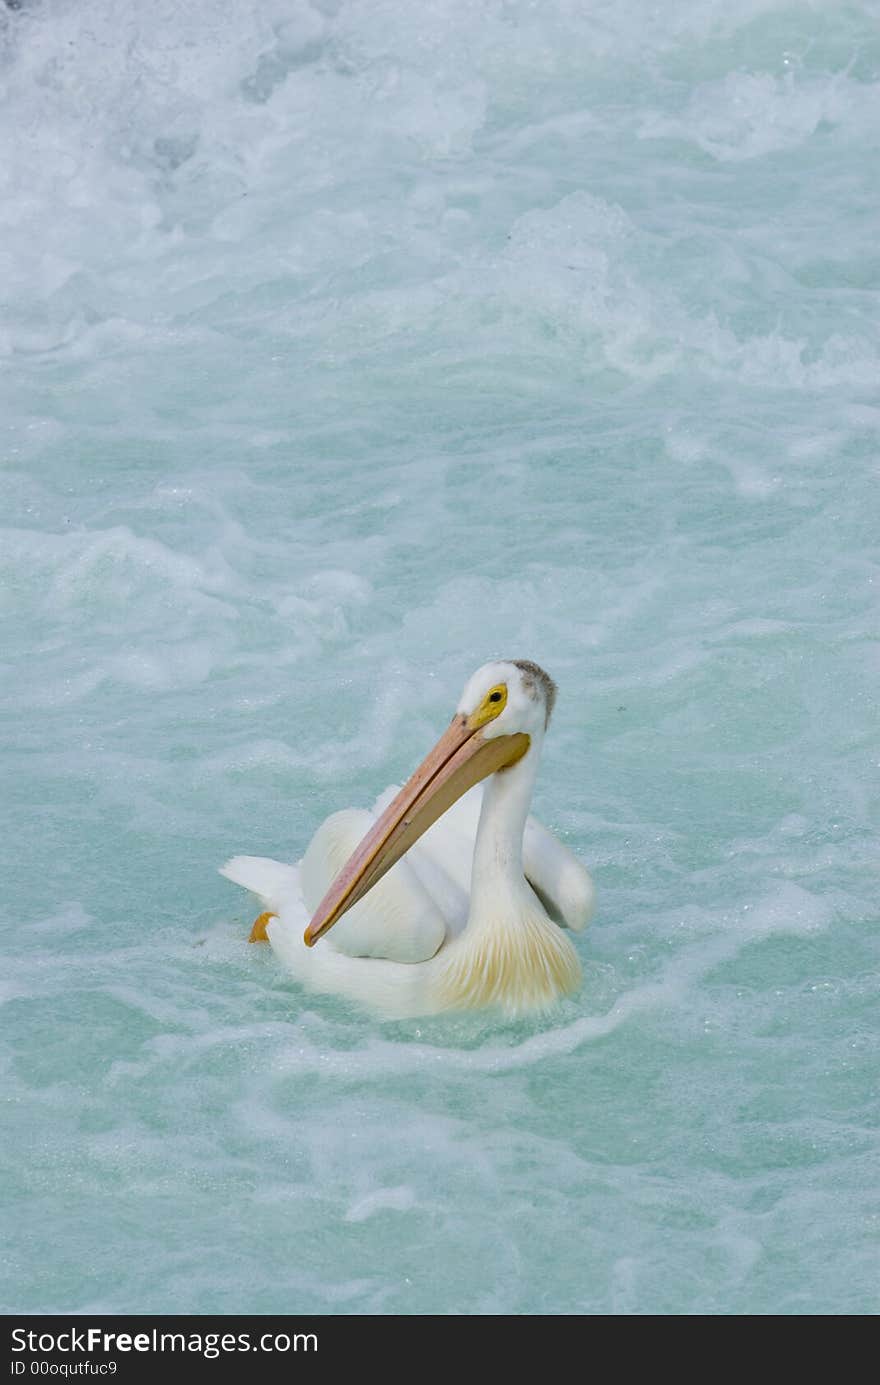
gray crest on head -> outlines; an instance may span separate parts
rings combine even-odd
[[[548,724],[555,704],[557,692],[557,686],[553,679],[537,664],[529,660],[513,660],[509,661],[520,670],[524,676],[523,683],[526,692],[537,700],[542,695],[545,706],[545,728]]]

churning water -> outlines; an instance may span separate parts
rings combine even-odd
[[[877,740],[880,6],[787,0],[191,0],[32,0],[0,12],[0,321],[4,972],[3,1305],[7,1311],[682,1313],[864,1313],[878,1310]],[[491,655],[538,659],[561,685],[535,807],[595,871],[599,911],[581,943],[585,989],[549,1020],[510,1024],[490,1015],[391,1025],[297,990],[268,951],[244,945],[253,910],[215,870],[235,850],[296,859],[320,818],[405,776],[447,722],[466,675]]]

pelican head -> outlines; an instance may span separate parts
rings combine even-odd
[[[538,665],[528,660],[491,661],[476,671],[466,684],[449,727],[354,851],[325,894],[303,936],[310,947],[350,908],[365,895],[443,813],[468,790],[489,775],[504,773],[527,755],[535,744],[540,745],[555,702],[556,684]]]
[[[508,734],[526,734],[533,738],[543,733],[549,723],[556,697],[556,684],[545,671],[532,661],[517,660],[513,661],[490,661],[475,672],[465,685],[456,712],[459,717],[478,718],[488,710],[483,726],[483,735],[488,738]]]

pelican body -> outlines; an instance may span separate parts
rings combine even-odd
[[[253,927],[251,941],[266,939],[295,978],[313,991],[339,994],[389,1017],[413,1017],[446,1011],[496,1006],[511,1015],[544,1009],[579,987],[582,969],[569,932],[583,930],[592,913],[594,894],[591,877],[570,851],[528,813],[543,741],[555,700],[556,684],[531,661],[492,661],[469,679],[448,729],[405,785],[387,790],[370,811],[349,809],[333,814],[319,828],[297,867],[260,857],[234,856],[220,873],[256,894],[265,908]]]

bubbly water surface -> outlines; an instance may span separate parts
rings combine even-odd
[[[878,4],[761,0],[241,0],[29,0],[0,14],[0,208],[4,853],[4,1307],[6,1311],[427,1313],[866,1313],[878,1306],[877,737],[880,19]],[[585,989],[550,1019],[513,1024],[487,1015],[390,1026],[296,989],[267,950],[245,946],[250,902],[214,872],[236,850],[296,859],[320,818],[405,776],[447,721],[465,677],[490,655],[538,659],[561,685],[535,808],[595,870],[599,913],[582,943]]]

